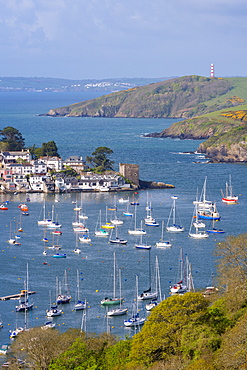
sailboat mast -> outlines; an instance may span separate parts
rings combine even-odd
[[[173,226],[175,223],[175,218],[176,220],[175,215],[175,205],[176,199],[174,199],[173,202]]]
[[[114,269],[113,284],[113,297],[115,300],[116,296],[116,252],[114,252]]]
[[[150,248],[149,251],[149,286],[151,290],[151,267],[150,252]]]

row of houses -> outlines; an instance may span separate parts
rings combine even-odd
[[[64,161],[59,157],[42,157],[34,161],[28,149],[16,152],[0,152],[0,187],[2,191],[21,191],[26,192],[30,191],[37,192],[60,192],[83,191],[105,191],[116,190],[124,188],[130,188],[130,185],[125,183],[124,177],[114,172],[103,175],[100,175],[90,172],[88,167],[82,157],[76,156],[71,156]],[[60,172],[68,167],[73,169],[79,174],[75,177],[68,177]],[[121,168],[126,165],[121,164]]]

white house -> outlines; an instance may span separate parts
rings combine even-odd
[[[61,171],[63,168],[63,163],[62,158],[54,156],[55,157],[51,157],[45,156],[47,157],[41,157],[40,160],[46,164],[48,169],[56,171]]]
[[[31,161],[31,163],[34,167],[34,172],[32,173],[39,174],[46,174],[47,172],[47,164],[42,161],[43,160],[38,159],[36,160]]]
[[[30,162],[32,158],[32,156],[29,150],[24,150],[20,151],[9,151],[1,152],[0,155],[0,161],[4,164],[6,165],[8,163],[15,163],[19,160]]]
[[[13,175],[21,175],[25,176],[34,173],[34,166],[29,163],[11,163],[13,164],[9,164],[5,167],[11,170]]]
[[[86,165],[85,161],[83,161],[82,157],[78,156],[70,156],[70,157],[66,159],[63,163],[63,166],[66,167],[70,167],[74,169],[77,172],[83,171],[85,168],[89,168]]]
[[[44,191],[44,181],[46,177],[40,174],[35,174],[37,175],[34,175],[29,178],[29,182],[31,190],[36,191]]]

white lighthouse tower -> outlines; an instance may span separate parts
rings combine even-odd
[[[210,69],[210,78],[214,78],[215,77],[214,72],[214,64],[211,64]]]

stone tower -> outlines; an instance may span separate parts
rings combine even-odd
[[[129,164],[119,163],[119,171],[122,176],[131,181],[136,185],[139,186],[139,165],[133,164]]]

